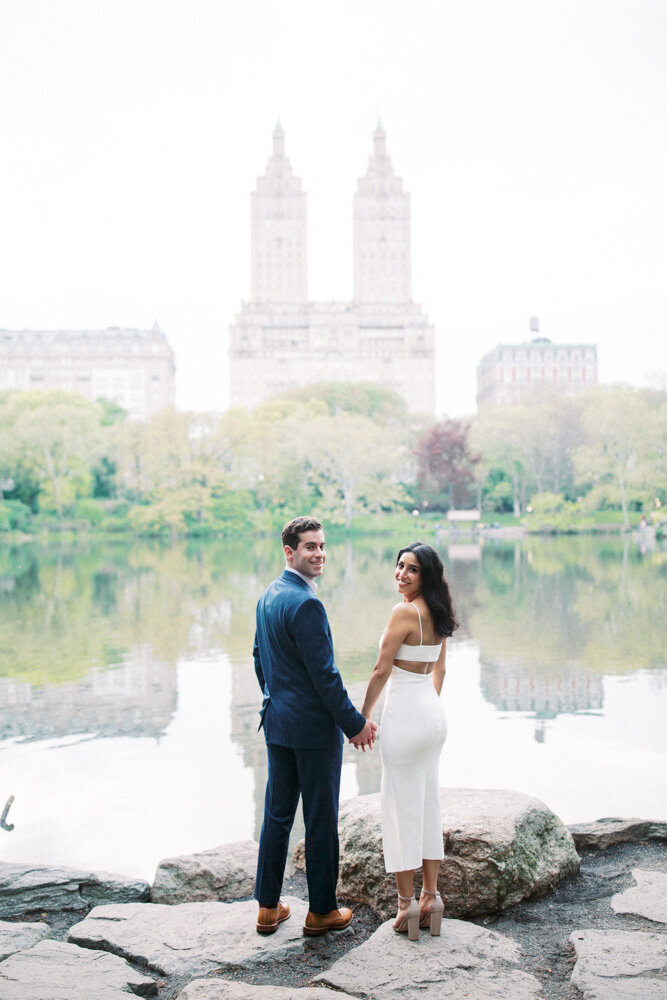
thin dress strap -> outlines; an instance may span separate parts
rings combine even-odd
[[[421,615],[417,606],[413,604],[414,607],[417,612],[419,618],[420,634],[420,641],[419,645],[422,646],[423,644],[423,639],[422,624]]]

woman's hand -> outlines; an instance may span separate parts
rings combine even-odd
[[[349,739],[349,743],[353,744],[356,749],[361,749],[364,753],[367,747],[372,751],[378,729],[377,723],[367,717],[365,724],[362,730],[354,737]]]

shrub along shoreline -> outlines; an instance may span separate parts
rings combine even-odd
[[[331,539],[368,535],[402,534],[407,536],[464,541],[492,538],[514,538],[526,535],[603,534],[639,533],[647,537],[664,538],[666,525],[660,518],[648,523],[639,511],[630,513],[630,525],[626,528],[622,510],[599,511],[593,516],[570,511],[530,512],[520,518],[507,514],[484,513],[479,521],[453,525],[446,518],[446,514],[434,512],[420,513],[417,517],[407,511],[362,516],[353,519],[349,527],[334,522],[321,515]],[[19,529],[7,518],[3,521],[3,510],[11,501],[0,501],[0,545],[69,540],[88,538],[112,540],[122,538],[198,538],[269,537],[279,532],[286,516],[285,511],[263,512],[263,516],[238,522],[233,518],[229,522],[177,530],[170,524],[140,526],[127,520],[126,511],[118,513],[107,500],[103,520],[72,515],[58,519],[54,516],[36,515],[22,521]]]

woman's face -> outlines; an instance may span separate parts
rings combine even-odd
[[[410,552],[403,552],[398,560],[395,571],[395,578],[397,585],[398,592],[407,600],[411,600],[418,596],[421,590],[421,571],[419,563],[414,553]]]

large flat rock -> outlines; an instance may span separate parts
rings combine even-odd
[[[571,978],[573,984],[584,993],[587,1000],[664,1000],[667,995],[667,983],[664,977],[667,972],[667,936],[650,932],[634,931],[596,930],[589,929],[575,932],[569,936],[575,950],[577,959]]]
[[[49,927],[43,923],[17,923],[0,921],[0,962],[16,952],[29,949],[50,935]]]
[[[221,979],[205,979],[192,981],[178,995],[177,1000],[336,1000],[336,997],[344,997],[348,994],[336,993],[326,988],[261,986]]]
[[[137,972],[124,960],[113,955],[89,951],[61,942],[46,940],[25,951],[19,952],[0,964],[0,997],[4,1000],[128,1000],[128,995],[150,996],[157,992],[156,982],[147,976]]]
[[[0,862],[0,917],[18,915],[34,911],[82,910],[105,903],[121,903],[148,900],[151,887],[145,881],[114,874],[62,867],[50,867],[42,865],[14,864]]]
[[[468,917],[493,913],[530,896],[545,895],[560,879],[578,872],[579,860],[571,835],[559,818],[538,799],[513,791],[465,789],[440,789],[445,857],[441,866],[438,886],[445,900],[445,915],[455,917]],[[379,793],[349,799],[340,809],[340,831],[341,853],[339,890],[342,897],[369,905],[383,916],[389,916],[395,909],[395,880],[385,872],[382,851]],[[295,862],[298,866],[301,851],[297,846]]]
[[[244,841],[228,844],[198,853],[164,859],[159,863],[151,891],[151,902],[169,904],[200,901],[237,901],[253,894],[255,880],[258,850],[258,844],[254,841]]]
[[[647,820],[635,818],[624,818],[607,817],[589,823],[572,825],[568,827],[578,850],[591,849],[603,850],[615,844],[648,840],[667,840],[667,822]]]
[[[69,929],[68,940],[83,947],[103,949],[165,975],[186,975],[199,976],[213,969],[242,970],[251,968],[259,963],[284,960],[303,951],[305,939],[302,930],[308,904],[294,897],[282,897],[291,907],[291,917],[282,923],[273,935],[259,935],[255,929],[258,907],[255,901],[231,903],[210,902],[175,904],[131,904],[97,907],[83,920]]]
[[[616,913],[628,913],[638,915],[656,922],[667,923],[667,874],[660,872],[635,869],[632,872],[636,885],[612,897],[611,902],[612,907]]]
[[[419,942],[410,942],[404,934],[396,934],[388,920],[365,942],[342,957],[326,972],[316,977],[313,981],[361,997],[377,1000],[423,1000],[428,996],[466,1000],[536,1000],[542,995],[539,981],[516,967],[520,952],[515,944],[501,935],[470,923],[456,920],[443,920],[441,936],[433,937],[426,931],[421,931]]]

